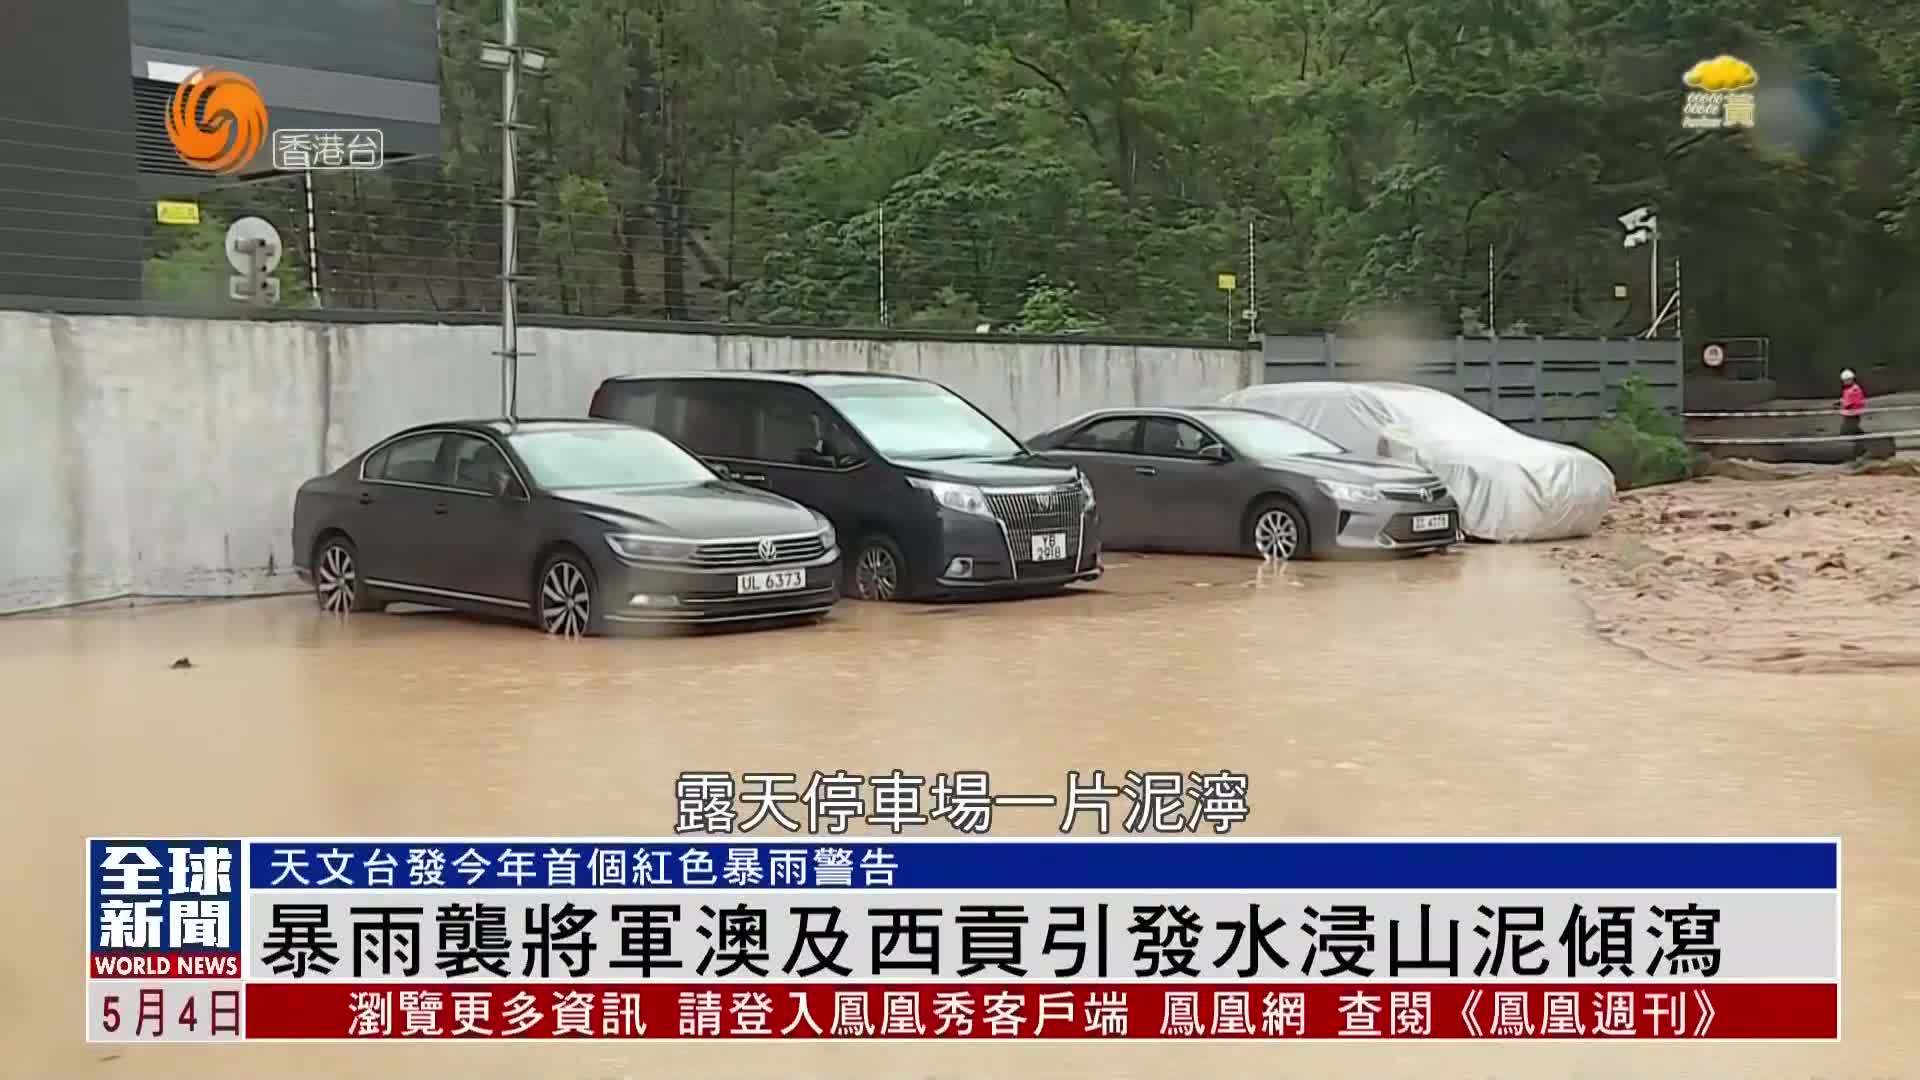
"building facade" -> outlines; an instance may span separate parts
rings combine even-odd
[[[270,129],[379,129],[387,162],[439,153],[438,12],[433,0],[6,0],[0,14],[0,303],[32,307],[63,300],[140,300],[145,239],[155,217],[154,201],[274,176],[270,137],[236,170],[216,174],[196,169],[181,158],[166,135],[165,112],[178,84],[199,67],[219,68],[249,77],[262,93]]]

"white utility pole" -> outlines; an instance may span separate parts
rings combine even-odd
[[[1652,323],[1649,330],[1649,336],[1656,330],[1664,313],[1660,303],[1659,272],[1659,234],[1656,220],[1650,231],[1649,243],[1650,247],[1650,311],[1654,313]]]
[[[501,175],[501,303],[502,415],[510,420],[515,416],[517,405],[517,370],[519,355],[517,340],[517,172],[516,165],[518,70],[518,56],[513,56],[502,70]],[[511,53],[518,49],[517,0],[502,0],[502,44]]]
[[[1650,246],[1650,325],[1643,336],[1650,339],[1655,336],[1666,315],[1666,307],[1661,304],[1659,276],[1660,268],[1658,253],[1659,227],[1658,218],[1649,207],[1640,207],[1617,219],[1626,231],[1622,246],[1631,249],[1646,243]],[[1677,302],[1678,291],[1677,282],[1673,302]]]
[[[501,0],[502,43],[482,45],[480,64],[502,71],[501,144],[501,346],[497,353],[501,360],[502,416],[513,420],[517,410],[517,366],[523,354],[518,348],[517,297],[518,266],[517,211],[521,203],[517,182],[517,133],[522,126],[517,119],[519,74],[537,77],[545,74],[549,66],[546,54],[519,44],[516,0]]]
[[[320,262],[317,243],[317,221],[315,197],[311,168],[303,172],[305,204],[305,224],[308,286],[310,305],[317,308],[323,306],[320,288]]]
[[[1486,323],[1488,331],[1493,331],[1497,324],[1496,313],[1497,287],[1495,265],[1495,244],[1490,242],[1488,246],[1488,262],[1487,266],[1488,280],[1488,306]]]
[[[1249,221],[1248,229],[1248,299],[1244,316],[1248,323],[1248,341],[1258,341],[1257,321],[1258,315],[1256,283],[1256,251],[1255,242],[1256,234],[1254,222]]]
[[[878,309],[879,323],[882,328],[887,327],[890,323],[886,291],[886,238],[884,204],[878,208],[878,231],[879,235],[878,254]]]

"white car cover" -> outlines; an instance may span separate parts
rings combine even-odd
[[[1385,382],[1300,382],[1256,385],[1227,395],[1220,404],[1257,410],[1295,421],[1356,453],[1418,464],[1444,481],[1461,507],[1463,532],[1476,539],[1502,542],[1555,540],[1590,535],[1599,525],[1615,494],[1615,477],[1604,463],[1584,450],[1527,436],[1464,401],[1442,391],[1410,384]]]

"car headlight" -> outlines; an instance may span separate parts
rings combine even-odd
[[[1368,502],[1380,500],[1381,496],[1378,490],[1372,486],[1327,480],[1319,480],[1316,485],[1330,497],[1341,502]]]
[[[820,527],[819,536],[825,549],[831,551],[836,547],[837,543],[836,533],[830,521],[816,514]]]
[[[929,492],[939,505],[963,513],[986,517],[994,516],[982,491],[976,486],[945,481],[916,478],[909,478],[909,482],[918,489]]]
[[[1095,505],[1095,493],[1090,481],[1084,473],[1076,469],[1075,476],[1085,501],[1085,506],[1090,509]]]
[[[690,558],[696,546],[694,542],[682,539],[617,533],[606,535],[608,544],[620,558],[634,561],[683,562]]]

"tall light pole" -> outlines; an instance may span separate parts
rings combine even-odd
[[[1642,206],[1616,219],[1626,231],[1622,245],[1629,250],[1647,243],[1650,247],[1649,282],[1650,298],[1650,324],[1645,336],[1652,338],[1665,317],[1665,310],[1660,301],[1659,262],[1658,250],[1659,232],[1658,219],[1650,207]]]
[[[481,66],[502,71],[501,144],[501,347],[496,353],[501,359],[502,416],[512,420],[517,413],[517,371],[519,358],[516,284],[518,280],[517,210],[525,204],[518,194],[516,160],[517,132],[526,126],[516,120],[520,74],[536,77],[546,74],[550,60],[545,53],[519,44],[516,0],[502,0],[502,42],[483,44],[480,54]]]

